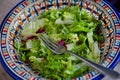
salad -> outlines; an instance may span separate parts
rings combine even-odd
[[[40,34],[43,32],[44,32],[51,38],[55,41],[64,46],[69,50],[70,50],[84,57],[97,63],[100,61],[100,52],[99,45],[98,43],[103,40],[104,40],[103,36],[100,36],[98,33],[101,22],[98,20],[97,20],[89,13],[85,10],[80,10],[80,8],[78,7],[65,7],[67,8],[56,10],[57,9],[52,9],[44,12],[40,15],[36,21],[32,22],[30,22],[30,24],[23,27],[23,29],[20,34],[21,38],[21,40],[17,42],[15,42],[15,46],[17,50],[20,55],[20,59],[24,62],[26,63],[27,62],[32,68],[32,70],[36,71],[39,75],[51,80],[59,80],[66,79],[70,80],[70,79],[78,77],[82,75],[91,70],[92,70],[92,68],[80,60],[75,57],[71,55],[66,53],[59,55],[57,55],[52,52],[47,48],[46,47],[39,38]]]

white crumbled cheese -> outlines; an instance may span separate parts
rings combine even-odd
[[[72,37],[74,42],[75,40],[75,42],[79,41],[78,35],[77,34],[73,34]]]
[[[72,50],[73,46],[74,47],[73,43],[65,45],[67,46],[67,50]]]

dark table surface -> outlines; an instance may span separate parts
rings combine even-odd
[[[14,6],[19,2],[22,0],[0,0],[0,24],[1,22],[10,9]],[[0,80],[15,80],[13,78],[9,76],[0,63]],[[116,7],[119,12],[120,10],[120,6],[119,8],[120,4],[120,0],[107,0],[109,1]],[[113,69],[116,71],[120,72],[120,67],[119,69],[120,65],[120,61],[119,64]],[[116,79],[112,79],[108,77],[106,77],[101,80],[114,80]],[[119,78],[118,80],[120,80]]]

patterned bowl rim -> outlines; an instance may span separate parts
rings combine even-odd
[[[19,80],[23,80],[22,79],[11,71],[4,61],[1,55],[1,53],[0,54],[0,61],[3,67],[8,74],[15,79]],[[2,24],[3,26],[4,22],[13,10],[18,6],[20,6],[18,5],[22,3],[26,0],[23,0],[19,2],[9,11],[8,12],[2,21],[0,25],[0,32],[1,32],[2,29]],[[119,52],[117,56],[114,60],[113,62],[109,67],[110,69],[114,69],[114,68],[118,63],[120,60],[120,49]],[[116,8],[110,3],[109,4],[108,0],[102,0],[109,6],[110,6],[117,15],[119,18],[120,20],[120,15]],[[94,80],[99,80],[105,76],[101,74],[98,75],[98,76],[93,79]],[[1,37],[1,33],[0,34],[0,38]],[[1,51],[1,47],[0,50]]]

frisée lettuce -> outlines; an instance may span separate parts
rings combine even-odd
[[[92,68],[80,60],[75,57],[71,55],[66,53],[59,55],[57,55],[50,51],[41,41],[38,37],[39,37],[40,33],[45,32],[46,32],[47,35],[55,41],[64,46],[69,50],[70,50],[84,57],[97,63],[100,61],[100,52],[98,43],[103,40],[104,40],[104,38],[98,34],[99,28],[101,24],[102,23],[98,20],[97,20],[90,14],[85,10],[80,10],[79,7],[65,7],[67,8],[57,10],[53,9],[43,12],[38,18],[35,22],[30,22],[30,24],[24,27],[21,33],[22,38],[21,41],[22,42],[15,42],[15,46],[19,53],[20,53],[21,59],[24,62],[28,62],[28,64],[30,64],[33,70],[37,71],[39,75],[44,77],[48,79],[55,80],[63,80],[61,79],[67,80],[65,79],[69,80],[80,76],[91,70],[92,70]]]

